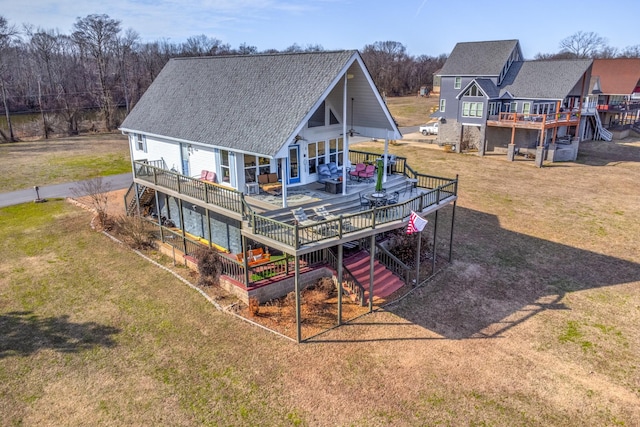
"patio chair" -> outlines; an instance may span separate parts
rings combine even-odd
[[[339,219],[339,216],[331,213],[327,210],[325,206],[314,207],[313,209],[317,216],[324,218],[326,220],[332,220]]]
[[[364,197],[362,193],[359,193],[360,201],[360,210],[367,209],[369,209],[371,206],[371,201],[365,197]]]
[[[364,163],[357,163],[355,169],[349,171],[350,178],[352,179],[357,178],[359,182],[360,178],[359,174],[365,170],[366,166]]]
[[[309,218],[308,217],[303,208],[297,208],[292,210],[292,213],[295,219],[299,225],[303,225],[304,226],[316,224],[316,221],[313,220]]]
[[[387,198],[386,203],[388,205],[392,205],[398,203],[399,197],[399,192],[397,191],[395,191]]]
[[[364,171],[359,172],[359,175],[358,175],[360,179],[364,178],[368,182],[372,181],[375,174],[375,165],[367,165]]]

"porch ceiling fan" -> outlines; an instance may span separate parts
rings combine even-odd
[[[346,131],[348,132],[346,133],[350,136],[348,137],[352,137],[355,135],[359,135],[361,134],[353,129],[353,115],[354,103],[355,99],[353,98],[351,98],[351,113],[350,117],[351,121],[350,129]],[[344,135],[342,132],[341,135]]]

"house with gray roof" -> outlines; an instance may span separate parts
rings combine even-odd
[[[439,110],[432,115],[440,120],[438,142],[442,145],[448,144],[456,147],[456,151],[473,151],[483,155],[488,152],[505,152],[511,161],[520,153],[526,158],[535,159],[538,166],[542,166],[544,160],[553,161],[576,160],[579,141],[585,138],[588,121],[581,117],[583,100],[588,93],[588,85],[593,60],[524,61],[518,40],[503,40],[501,41],[467,42],[457,43],[440,72],[441,86]]]
[[[345,51],[171,59],[120,126],[121,131],[129,136],[134,181],[125,198],[128,213],[139,215],[157,226],[161,244],[170,247],[168,255],[183,254],[188,262],[202,245],[216,248],[221,252],[222,273],[220,284],[246,302],[253,297],[263,302],[303,288],[319,278],[332,275],[357,302],[373,307],[373,300],[393,294],[413,276],[406,265],[396,263],[395,257],[377,258],[377,236],[406,227],[413,212],[425,216],[447,207],[455,209],[457,178],[442,178],[417,172],[407,159],[388,155],[388,142],[402,137],[357,50]],[[376,270],[375,277],[359,267],[362,278],[347,274],[342,251],[359,251]],[[383,154],[349,149],[350,141],[355,135],[384,141]]]

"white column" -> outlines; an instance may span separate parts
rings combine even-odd
[[[343,100],[343,134],[344,138],[343,155],[342,175],[343,177],[342,192],[343,196],[347,194],[347,167],[350,163],[349,160],[349,137],[347,133],[347,86],[348,74],[346,71],[344,77]]]

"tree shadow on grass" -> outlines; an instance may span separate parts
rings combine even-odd
[[[406,333],[396,327],[397,335],[389,336],[390,325],[381,324],[380,336],[367,320],[350,323],[350,329],[366,330],[367,338],[343,340],[319,337],[311,342],[338,342],[437,339],[475,339],[500,338],[510,329],[545,311],[552,310],[571,310],[565,304],[565,295],[575,292],[640,282],[640,264],[635,262],[547,240],[502,228],[497,216],[479,211],[458,207],[456,211],[456,228],[452,263],[431,281],[400,302],[384,308],[399,317],[397,326],[417,325],[432,333],[427,337],[416,337],[415,333]],[[613,306],[623,303],[624,298],[612,295],[600,296]],[[447,237],[449,232],[444,219],[442,229],[437,232]]]
[[[117,328],[98,324],[94,322],[78,323],[69,322],[69,316],[65,315],[56,317],[42,318],[30,311],[12,312],[0,315],[0,359],[12,356],[27,356],[44,349],[49,349],[64,353],[76,353],[99,346],[108,347],[114,347],[116,343],[111,336],[120,332]]]

